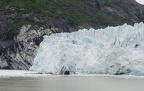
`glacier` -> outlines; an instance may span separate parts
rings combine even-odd
[[[94,28],[87,29],[83,29],[76,31],[78,32],[66,33],[61,33],[53,34],[49,36],[44,36],[44,40],[42,41],[38,50],[32,66],[29,70],[36,71],[42,73],[61,74],[65,74],[63,73],[67,71],[71,74],[102,74],[119,75],[123,74],[127,75],[144,76],[144,24],[142,23],[137,23],[133,26],[125,24],[121,26],[113,27],[108,27],[104,29],[92,29]]]

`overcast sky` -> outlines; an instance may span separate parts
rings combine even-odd
[[[142,4],[144,4],[144,0],[135,0],[138,2]]]

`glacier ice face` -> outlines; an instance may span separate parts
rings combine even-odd
[[[125,24],[121,26],[113,27],[108,27],[104,29],[100,29],[96,30],[91,28],[90,30],[85,29],[70,33],[64,33],[54,34],[50,36],[44,36],[44,40],[43,41],[40,45],[40,47],[34,60],[33,66],[29,69],[36,71],[44,73],[61,74],[62,74],[66,71],[68,71],[71,73],[76,73],[97,74],[112,74],[117,75],[121,74],[140,75],[144,75],[144,24],[142,23],[137,23],[133,26],[132,26]]]

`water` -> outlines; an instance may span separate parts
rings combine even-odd
[[[104,77],[94,77],[96,76],[90,77],[80,77],[70,76],[72,77],[67,76],[64,76],[60,77],[54,77],[36,78],[0,78],[0,91],[144,91],[144,85],[143,87],[144,81],[144,79],[124,79],[120,78]]]

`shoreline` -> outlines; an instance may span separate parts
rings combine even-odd
[[[128,75],[116,75],[102,74],[79,74],[65,75],[59,75],[45,74],[40,74],[37,72],[32,71],[18,70],[0,70],[0,78],[4,78],[19,77],[17,78],[21,77],[25,78],[28,77],[33,78],[37,78],[41,77],[39,78],[44,77],[100,77],[104,78],[102,77],[107,78],[108,77],[109,78],[124,79],[144,79],[144,76],[140,76]]]

